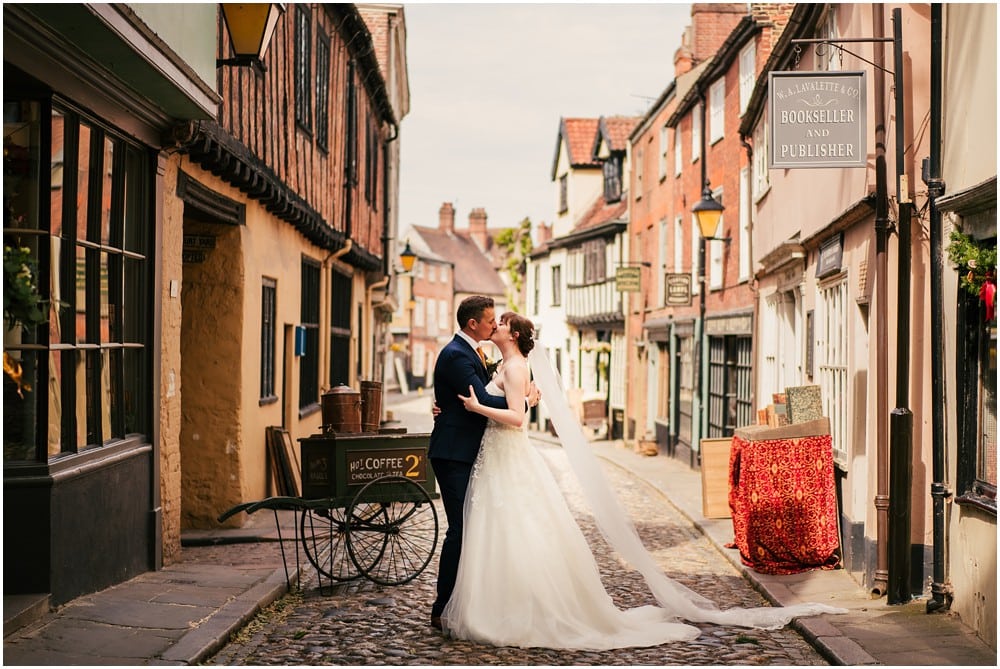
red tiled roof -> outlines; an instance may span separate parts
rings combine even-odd
[[[629,136],[638,123],[642,120],[641,117],[633,117],[613,116],[600,118],[600,127],[599,131],[608,145],[610,150],[615,151],[625,151],[627,147],[627,143]]]
[[[598,126],[599,119],[579,118],[564,118],[561,123],[560,136],[565,142],[569,154],[568,157],[572,167],[597,167],[601,164],[592,158],[591,149]]]
[[[468,230],[457,231],[453,234],[449,234],[436,227],[413,226],[413,231],[420,236],[428,248],[434,255],[452,262],[454,266],[453,276],[455,292],[499,296],[505,296],[505,287],[496,270],[491,256],[484,254],[470,238]],[[492,246],[492,235],[487,243]],[[490,253],[489,247],[485,253]]]
[[[577,232],[598,226],[613,221],[626,219],[628,204],[626,194],[617,202],[607,204],[602,193],[591,206],[580,218],[572,231]]]

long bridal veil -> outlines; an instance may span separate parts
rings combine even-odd
[[[641,573],[660,606],[672,615],[688,621],[771,629],[782,627],[794,618],[825,613],[846,613],[844,609],[816,603],[807,603],[784,607],[735,608],[721,610],[711,601],[665,575],[643,545],[633,524],[606,479],[599,463],[592,451],[578,421],[567,403],[562,383],[556,370],[540,347],[535,347],[528,356],[533,376],[568,459],[599,529],[609,544],[628,564]]]

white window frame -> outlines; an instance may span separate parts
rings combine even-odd
[[[437,300],[433,298],[428,298],[426,302],[426,308],[427,312],[426,317],[426,329],[428,335],[437,335],[438,317]]]
[[[717,240],[712,240],[707,242],[708,246],[706,250],[707,260],[707,277],[710,290],[719,290],[723,288],[724,282],[724,250],[725,242]],[[721,204],[723,203],[723,188],[721,187],[712,192],[714,199]],[[717,230],[716,235],[721,235],[725,224],[725,213],[720,218]]]
[[[660,146],[659,175],[659,179],[662,181],[667,177],[669,145],[668,140],[668,126],[664,125],[660,128],[659,137]]]
[[[695,162],[700,158],[701,150],[701,112],[702,106],[699,102],[692,110],[691,119],[691,124],[692,128],[691,135],[691,163]]]
[[[744,114],[754,89],[756,77],[756,42],[752,39],[741,51],[739,57],[739,73],[740,117]]]
[[[700,294],[701,288],[698,273],[699,273],[700,249],[701,237],[696,216],[691,213],[691,266],[692,288],[692,295]]]
[[[751,220],[750,185],[750,167],[743,167],[740,171],[739,224],[739,266],[738,281],[743,282],[750,280],[751,264],[750,252],[751,240]]]
[[[425,327],[425,319],[426,311],[425,298],[421,297],[416,297],[414,301],[415,302],[414,309],[414,320],[413,327]]]
[[[848,289],[847,273],[845,272],[819,286],[815,319],[817,328],[814,336],[818,383],[822,389],[822,403],[824,413],[830,420],[834,459],[845,470],[849,462],[847,447],[849,398],[851,397],[848,366],[850,351]]]
[[[724,135],[725,115],[725,76],[724,75],[710,85],[709,92],[709,138],[711,145],[722,139]]]
[[[679,215],[675,218],[674,237],[674,273],[681,273],[683,270],[683,216]]]
[[[436,282],[437,272],[437,267],[431,264],[428,264],[427,271],[427,279],[428,283],[432,283]]]
[[[438,327],[440,331],[447,332],[449,329],[451,319],[450,315],[451,311],[448,307],[447,299],[443,299],[439,301],[438,312]]]
[[[643,192],[643,180],[644,168],[643,170],[644,152],[642,147],[637,150],[635,170],[636,190],[635,200],[641,199]]]
[[[682,156],[682,135],[679,124],[674,127],[674,167],[675,175],[680,176],[682,172],[683,159]]]
[[[422,342],[413,342],[411,362],[411,371],[414,377],[420,377],[425,376],[427,368],[426,364],[427,358],[425,346]]]
[[[669,226],[667,217],[665,217],[659,221],[659,230],[658,245],[659,249],[658,270],[657,275],[660,279],[657,283],[659,284],[657,288],[659,294],[657,304],[665,306],[667,296],[666,292],[665,281],[667,270],[667,242]]]
[[[753,131],[753,199],[756,204],[770,189],[768,162],[767,120],[767,113],[764,113]]]

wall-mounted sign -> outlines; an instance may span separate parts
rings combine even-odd
[[[205,235],[183,234],[183,248],[195,250],[210,250],[215,248],[216,244],[216,240],[215,236],[209,235]]]
[[[641,267],[635,267],[628,266],[616,268],[615,280],[617,292],[639,292],[641,289]]]
[[[843,234],[839,233],[826,240],[820,245],[816,268],[816,278],[822,278],[836,273],[841,270],[843,251]]]
[[[769,72],[769,123],[770,127],[769,168],[802,168],[865,167],[867,154],[866,147],[867,136],[866,73],[862,71],[838,72],[778,72]]]
[[[669,306],[689,306],[692,301],[691,281],[692,277],[689,273],[669,273],[665,275],[665,304]]]

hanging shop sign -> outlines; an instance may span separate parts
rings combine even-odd
[[[616,268],[615,280],[617,292],[639,292],[641,289],[641,267],[631,267],[627,266]]]
[[[689,273],[667,273],[665,276],[665,304],[668,306],[688,306],[692,303],[691,276]]]
[[[867,132],[866,75],[865,71],[831,72],[812,71],[808,72],[769,72],[770,143],[769,152],[769,168],[800,168],[865,167]]]

